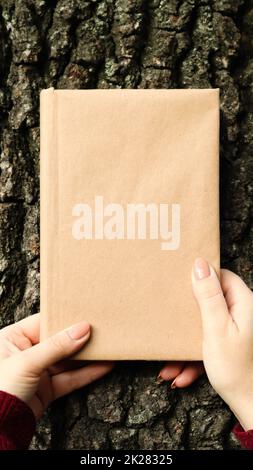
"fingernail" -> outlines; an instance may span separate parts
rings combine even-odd
[[[210,276],[210,268],[208,262],[203,258],[197,258],[194,263],[194,275],[196,280],[200,280]]]
[[[173,389],[177,388],[177,387],[175,383],[176,379],[174,379],[171,385],[171,389]]]
[[[163,381],[164,383],[164,380],[160,374],[161,373],[159,373],[156,379],[156,382],[158,385],[162,383]]]
[[[90,326],[86,321],[82,321],[82,322],[76,324],[70,327],[67,331],[68,334],[72,340],[79,340],[86,336],[89,332],[90,330]]]

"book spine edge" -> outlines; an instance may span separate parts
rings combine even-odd
[[[46,339],[50,335],[49,327],[54,289],[53,280],[53,267],[55,254],[53,249],[55,224],[57,216],[56,194],[57,192],[57,160],[55,114],[55,93],[54,88],[41,90],[40,97],[40,314],[41,318],[40,325],[40,340]]]
[[[220,256],[221,258],[220,251],[221,247],[220,246],[220,239],[221,235],[220,228],[220,89],[218,88],[214,90],[216,90],[217,108],[217,159],[216,163],[217,181],[217,186],[216,190],[217,196],[217,235],[218,257],[218,265],[217,267],[219,277],[220,275]]]

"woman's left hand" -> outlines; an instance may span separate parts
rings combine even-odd
[[[47,406],[55,399],[65,395],[96,380],[112,370],[114,364],[109,362],[96,362],[77,368],[81,361],[66,361],[65,359],[84,347],[90,336],[90,326],[87,322],[83,321],[74,325],[68,329],[62,331],[44,341],[39,342],[40,321],[38,313],[4,328],[0,332],[0,390],[15,395],[30,406],[36,418],[40,418]]]

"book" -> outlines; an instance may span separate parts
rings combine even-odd
[[[41,339],[45,338],[81,320],[86,320],[92,325],[92,334],[88,343],[74,358],[89,360],[200,360],[202,337],[201,316],[191,288],[191,270],[195,258],[202,255],[212,264],[219,276],[220,260],[219,207],[219,89],[110,89],[60,90],[49,88],[40,92],[41,135],[40,165],[41,235]]]

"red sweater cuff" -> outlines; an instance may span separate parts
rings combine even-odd
[[[239,423],[237,423],[233,429],[233,432],[236,437],[240,442],[243,447],[248,450],[253,450],[253,430],[245,431]]]
[[[24,402],[17,397],[6,392],[0,391],[0,450],[22,450],[27,449],[35,432],[36,426],[36,422],[35,417],[30,407]]]

